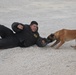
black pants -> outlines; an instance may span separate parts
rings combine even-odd
[[[0,49],[3,49],[16,47],[18,46],[19,41],[14,35],[13,31],[10,29],[2,25],[0,25],[0,37],[1,35],[0,42]]]

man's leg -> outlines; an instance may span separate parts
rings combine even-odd
[[[16,38],[12,36],[11,37],[7,37],[7,38],[0,39],[0,49],[4,49],[16,47],[18,46],[19,40]]]
[[[3,25],[0,25],[0,36],[3,38],[13,35],[13,31],[12,30],[8,28]]]

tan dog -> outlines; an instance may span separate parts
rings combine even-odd
[[[76,39],[76,30],[68,30],[68,29],[63,29],[56,32],[54,34],[50,34],[47,38],[51,42],[53,41],[56,40],[56,42],[53,45],[51,45],[51,47],[55,46],[57,44],[59,45],[55,48],[57,49],[65,43],[65,41],[70,41],[70,40],[73,40]],[[59,44],[58,43],[59,43]],[[73,47],[73,46],[72,46]]]

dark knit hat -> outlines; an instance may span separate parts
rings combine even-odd
[[[31,25],[36,24],[37,25],[39,24],[35,21],[33,21],[29,24]]]

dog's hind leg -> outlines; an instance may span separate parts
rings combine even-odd
[[[75,49],[76,49],[76,46],[70,46]]]
[[[56,41],[53,45],[50,46],[53,47],[61,41],[57,40]]]

